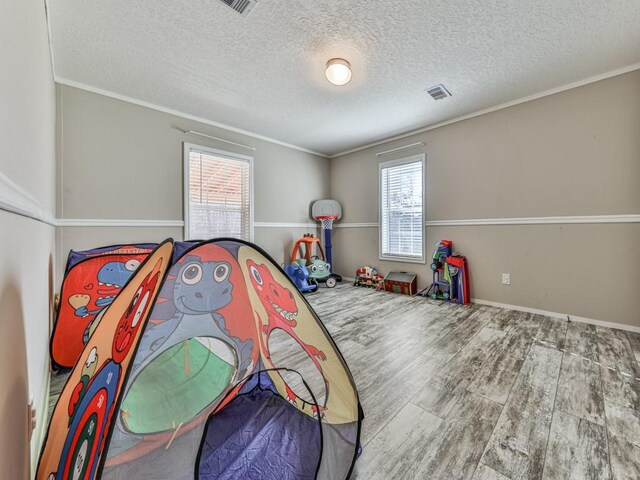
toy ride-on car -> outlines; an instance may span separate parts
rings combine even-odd
[[[294,246],[292,254],[291,263],[301,265],[307,268],[309,275],[309,283],[313,284],[324,283],[329,288],[334,288],[337,282],[336,276],[331,273],[331,266],[326,260],[322,247],[320,244],[320,240],[311,234],[305,234],[302,238],[298,240]],[[301,247],[305,247],[302,256],[298,258]],[[318,254],[313,255],[314,245],[317,250]]]

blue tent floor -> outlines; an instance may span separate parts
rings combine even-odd
[[[238,396],[220,412],[210,419],[205,435],[200,461],[199,476],[200,480],[234,480],[240,478],[250,480],[286,480],[290,479],[307,480],[314,480],[321,453],[321,429],[319,421],[301,412],[269,389],[262,389],[258,386],[249,392]]]

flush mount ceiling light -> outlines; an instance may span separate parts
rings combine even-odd
[[[326,69],[326,76],[329,81],[330,82],[335,85],[340,86],[347,84],[351,79],[352,75],[350,63],[346,60],[341,58],[333,58],[327,62]]]

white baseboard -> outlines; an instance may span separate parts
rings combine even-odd
[[[571,321],[605,327],[618,329],[638,333],[640,333],[640,326],[635,326],[617,323],[594,319],[562,313],[549,311],[522,306],[506,304],[502,303],[479,299],[472,298],[470,302],[478,304],[491,306],[529,313],[532,313],[566,320],[568,316]]]
[[[31,439],[30,445],[31,463],[30,461],[32,477],[35,475],[37,464],[47,429],[50,392],[50,370],[47,365],[45,372],[44,384],[42,390],[42,397],[36,405],[38,409],[38,414],[36,420],[36,428]]]

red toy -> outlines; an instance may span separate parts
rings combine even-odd
[[[417,290],[417,282],[415,274],[408,272],[389,272],[384,279],[384,286],[386,291],[410,295],[414,295]]]
[[[354,282],[354,286],[373,288],[377,291],[384,289],[384,277],[379,274],[377,270],[368,266],[364,266],[357,269],[355,278]]]
[[[470,304],[469,279],[466,257],[457,255],[446,258],[446,267],[449,273],[451,288],[451,301],[460,304]]]

